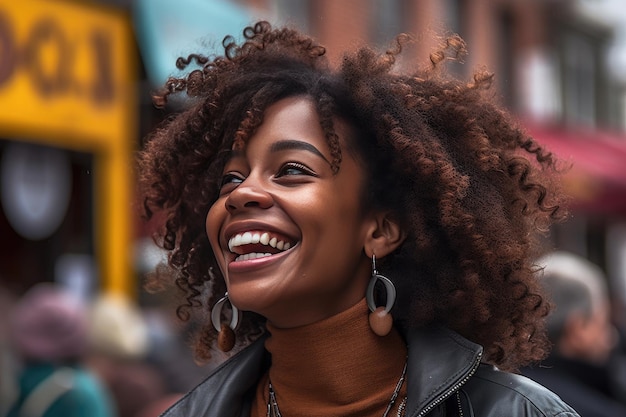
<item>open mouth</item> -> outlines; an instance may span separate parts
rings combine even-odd
[[[231,237],[228,242],[229,249],[232,253],[237,255],[234,262],[243,261],[265,257],[286,251],[295,245],[296,242],[290,239],[272,232],[256,231],[246,231],[248,232],[239,233]]]

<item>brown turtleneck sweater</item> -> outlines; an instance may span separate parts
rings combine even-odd
[[[310,325],[288,329],[279,329],[268,323],[267,328],[271,335],[266,342],[266,347],[272,356],[272,366],[260,381],[251,413],[251,417],[266,417],[269,394],[268,385],[270,377],[282,417],[317,417],[322,416],[381,417],[389,403],[406,361],[407,351],[405,343],[395,328],[385,337],[376,336],[369,327],[368,318],[369,311],[365,299],[338,315]],[[406,395],[406,381],[388,417],[395,416],[399,406]]]

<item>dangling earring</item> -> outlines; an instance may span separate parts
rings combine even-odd
[[[377,272],[375,254],[372,257],[372,276],[369,283],[366,294],[367,303],[370,311],[369,318],[369,323],[373,332],[379,336],[386,336],[390,331],[393,324],[393,319],[390,312],[395,302],[396,296],[396,290],[394,284],[386,277]],[[386,291],[386,306],[377,307],[375,301],[374,292],[376,284],[379,280],[384,284]]]
[[[234,347],[235,341],[235,334],[234,332],[238,325],[239,321],[239,310],[229,301],[228,292],[226,292],[224,296],[216,303],[211,312],[211,317],[212,323],[218,334],[218,346],[221,351],[226,352],[230,351]],[[230,323],[228,325],[221,322],[221,315],[223,306],[226,301],[230,302],[232,314]]]

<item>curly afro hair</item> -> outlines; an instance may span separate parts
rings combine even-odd
[[[200,66],[183,77],[170,78],[154,102],[163,106],[172,94],[187,94],[189,107],[164,123],[149,138],[138,159],[145,217],[149,218],[157,212],[164,214],[164,225],[155,239],[168,253],[176,284],[186,297],[176,312],[187,321],[196,310],[204,315],[226,288],[205,232],[205,216],[218,195],[225,151],[244,144],[263,121],[264,110],[280,99],[298,95],[309,97],[315,104],[331,153],[334,172],[341,169],[342,150],[354,153],[363,165],[369,179],[363,200],[365,207],[388,210],[394,213],[408,237],[394,253],[384,259],[384,271],[399,289],[394,314],[400,329],[434,323],[444,324],[485,348],[485,360],[510,371],[545,356],[549,347],[544,329],[544,319],[550,308],[537,283],[533,262],[540,249],[538,236],[566,214],[556,185],[557,161],[520,127],[511,116],[497,105],[490,90],[494,75],[478,70],[469,83],[446,76],[442,63],[465,54],[465,43],[456,35],[445,40],[424,67],[403,74],[396,61],[409,37],[400,34],[389,51],[380,52],[365,46],[346,54],[339,66],[333,67],[325,56],[325,49],[311,38],[290,27],[273,28],[267,21],[245,28],[241,44],[226,36],[223,55],[212,59],[198,54],[176,62],[182,70],[192,62]],[[207,317],[199,325],[195,345],[198,358],[209,358],[216,334]],[[237,334],[252,339],[263,329],[263,317],[246,313]],[[343,150],[333,127],[337,119],[345,120],[356,132]]]

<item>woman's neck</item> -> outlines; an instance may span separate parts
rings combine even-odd
[[[311,325],[289,329],[280,329],[268,324],[268,330],[271,335],[266,342],[266,347],[273,357],[269,375],[282,416],[327,415],[381,416],[390,399],[404,366],[406,358],[406,344],[395,329],[385,337],[376,336],[369,327],[367,303],[363,300],[351,308],[337,315]],[[267,376],[262,382],[262,396],[257,395],[257,401],[267,402]]]

